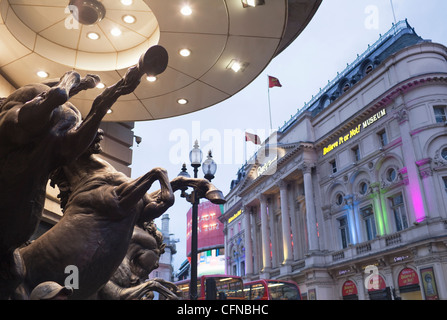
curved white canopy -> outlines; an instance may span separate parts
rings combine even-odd
[[[181,9],[186,2],[182,0],[133,0],[131,5],[124,5],[118,0],[101,0],[106,10],[104,18],[96,24],[88,26],[77,23],[68,7],[70,0],[0,0],[0,73],[16,87],[41,81],[36,74],[40,70],[46,71],[50,78],[57,78],[69,70],[76,70],[83,75],[90,73],[98,74],[106,86],[111,85],[118,81],[149,47],[156,44],[162,45],[169,52],[169,65],[165,72],[157,77],[156,82],[150,82],[145,79],[133,94],[120,98],[114,106],[112,113],[106,116],[105,121],[140,121],[167,118],[197,111],[223,101],[243,89],[261,73],[274,57],[290,44],[305,28],[317,10],[322,0],[266,0],[264,5],[244,8],[241,0],[187,0],[192,14],[183,16]],[[101,89],[94,89],[79,94],[70,100],[85,115]],[[242,62],[243,69],[236,73],[228,68],[232,61]],[[181,49],[190,49],[190,55],[186,57],[180,54]],[[135,18],[134,23],[125,23],[125,15]],[[121,34],[117,36],[111,34],[113,28],[120,28]],[[93,40],[87,36],[94,32],[99,39]],[[186,104],[178,104],[179,99],[185,99]]]

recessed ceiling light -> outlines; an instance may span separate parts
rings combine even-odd
[[[97,84],[96,88],[101,89],[105,88],[105,84],[101,82]]]
[[[187,104],[188,102],[188,100],[183,98],[177,100],[178,104],[183,105]]]
[[[186,5],[187,6],[182,7],[181,11],[182,15],[188,16],[192,14],[192,10],[191,7],[190,7]]]
[[[132,24],[136,22],[136,18],[134,16],[130,15],[124,15],[122,18],[123,21],[128,24]]]
[[[46,78],[50,75],[46,72],[44,71],[38,71],[37,73],[38,77],[42,78]]]
[[[109,114],[113,113],[112,109],[109,109],[107,112],[107,114]]]
[[[111,30],[111,34],[116,37],[120,36],[122,33],[122,31],[118,28],[116,27]]]
[[[227,69],[231,69],[232,70],[236,73],[241,72],[239,71],[244,71],[249,64],[245,62],[242,62],[238,60],[233,59],[229,64],[227,67]]]
[[[260,5],[264,5],[265,4],[265,0],[241,0],[244,8],[251,7],[255,7]]]
[[[147,76],[146,80],[150,82],[154,82],[158,79],[154,76]]]
[[[94,32],[89,32],[87,35],[88,38],[92,40],[97,40],[101,37],[100,36],[98,33]]]
[[[129,6],[133,4],[133,0],[121,0],[121,3],[126,6]]]
[[[184,57],[186,57],[190,56],[191,52],[190,50],[185,48],[186,49],[181,49],[179,52],[180,55]]]

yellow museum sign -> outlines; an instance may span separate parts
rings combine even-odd
[[[345,135],[341,136],[333,143],[328,145],[327,147],[323,148],[323,155],[327,154],[349,140],[353,137],[357,135],[364,129],[379,120],[386,115],[386,109],[383,109],[377,113],[360,124],[353,128],[347,133]]]

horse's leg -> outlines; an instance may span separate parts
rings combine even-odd
[[[64,142],[65,150],[62,150],[61,154],[68,160],[85,152],[94,140],[101,122],[107,112],[117,100],[121,96],[133,92],[140,82],[141,78],[141,73],[134,67],[129,70],[124,79],[122,79],[114,85],[105,89],[94,101],[91,110],[82,122],[80,126],[69,131],[65,137]]]
[[[182,176],[177,177],[171,181],[171,187],[174,192],[178,190],[184,190],[188,188],[188,187],[192,187],[197,193],[200,198],[205,198],[215,204],[224,204],[226,201],[221,191],[216,188],[213,184],[206,179],[201,179],[181,177]]]
[[[11,299],[15,291],[23,281],[25,277],[25,267],[21,256],[18,249],[12,251],[8,251],[7,253],[0,255],[0,300],[6,300]]]
[[[200,179],[180,177],[177,177],[170,182],[170,187],[173,192],[190,187],[194,188],[199,198],[205,198],[215,204],[224,204],[226,201],[221,191],[218,189],[206,179]],[[144,222],[153,220],[157,218],[169,208],[173,204],[163,204],[156,200],[161,198],[162,190],[158,190],[145,196],[145,207],[137,223],[138,226],[143,226]]]
[[[80,75],[76,72],[71,71],[66,73],[61,79],[57,85],[44,92],[22,106],[18,114],[18,122],[21,127],[25,127],[28,132],[37,132],[49,123],[51,114],[53,110],[68,101],[70,91],[79,85],[80,81]]]
[[[95,75],[88,74],[87,76],[81,79],[77,86],[76,86],[72,88],[71,89],[69,93],[69,97],[71,97],[75,95],[81,91],[95,88],[100,81],[100,80],[99,76]],[[62,79],[63,78],[59,79],[52,79],[41,82],[43,84],[51,88],[56,86],[60,84]]]
[[[119,198],[119,205],[125,208],[131,208],[146,195],[147,192],[153,183],[158,180],[160,183],[161,189],[156,203],[163,203],[163,206],[171,206],[174,202],[174,197],[171,186],[169,182],[166,170],[159,168],[154,168],[146,174],[138,179],[123,183],[117,187],[115,191]]]
[[[162,279],[152,279],[141,284],[128,288],[122,289],[119,295],[119,300],[147,300],[147,296],[154,291],[158,292],[163,295],[166,299],[171,300],[179,300],[179,295],[178,288],[172,283],[166,281]]]
[[[157,49],[159,46],[154,46],[147,51],[142,57],[141,62],[137,66],[130,68],[122,79],[112,86],[105,89],[94,101],[91,109],[80,126],[68,133],[65,139],[67,149],[62,152],[68,158],[82,154],[88,148],[95,137],[101,121],[119,97],[132,93],[138,86],[144,73],[153,70],[155,73],[164,71],[167,65],[167,57],[165,57],[162,50]]]
[[[92,89],[96,87],[100,81],[100,80],[99,76],[95,75],[88,74],[87,76],[82,79],[78,85],[70,90],[69,96],[71,97],[84,90]]]

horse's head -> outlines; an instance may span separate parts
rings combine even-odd
[[[35,83],[37,84],[30,84],[22,87],[18,89],[13,92],[7,97],[0,100],[0,111],[8,110],[15,106],[19,104],[24,104],[32,100],[45,92],[51,88],[44,84]]]

